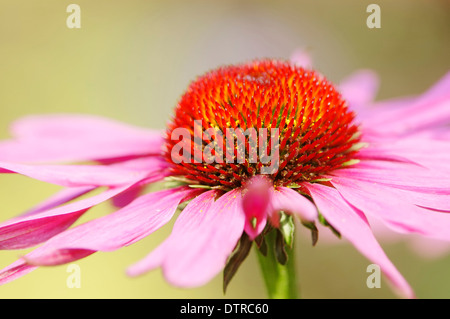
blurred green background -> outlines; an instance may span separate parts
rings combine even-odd
[[[68,29],[66,23],[68,1],[56,0],[29,1],[0,0],[0,138],[7,138],[9,123],[26,114],[63,112],[97,114],[140,126],[163,129],[180,95],[196,76],[219,65],[244,61],[258,57],[288,58],[296,48],[306,48],[313,56],[315,67],[333,81],[338,82],[353,71],[362,68],[374,69],[380,75],[381,83],[378,99],[422,93],[450,69],[450,2],[425,0],[365,1],[348,0],[274,1],[145,1],[79,0],[74,2],[81,6],[81,29]],[[221,275],[203,287],[188,290],[171,287],[163,279],[159,270],[138,278],[128,278],[124,272],[127,267],[144,256],[170,233],[170,225],[133,246],[111,253],[98,253],[75,263],[81,267],[81,288],[67,288],[67,266],[40,269],[0,288],[0,298],[264,298],[265,294],[255,256],[251,254],[230,285],[226,295],[222,293]],[[348,245],[331,246],[320,242],[313,248],[305,235],[298,243],[299,283],[303,298],[396,298],[384,280],[380,289],[367,289],[366,282],[368,261]],[[434,259],[425,259],[411,250],[406,242],[384,244],[387,254],[409,281],[420,298],[450,298],[450,255]],[[23,212],[59,189],[21,176],[0,175],[1,221]],[[372,2],[381,6],[381,29],[368,29],[366,8]],[[7,266],[26,251],[1,251],[0,268]],[[87,213],[79,222],[112,212],[112,207],[105,203]]]

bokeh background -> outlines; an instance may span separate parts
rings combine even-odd
[[[362,68],[374,69],[380,75],[381,83],[378,99],[418,94],[424,91],[450,69],[450,2],[425,0],[365,1],[346,0],[274,1],[263,0],[225,1],[199,0],[191,1],[146,1],[74,0],[81,8],[81,29],[69,29],[66,25],[66,7],[73,2],[60,0],[49,1],[0,0],[0,138],[8,138],[8,125],[19,117],[33,113],[83,113],[100,115],[140,126],[163,129],[180,95],[196,76],[219,65],[240,62],[260,57],[288,58],[296,48],[305,48],[313,55],[315,67],[333,81],[338,82],[353,71]],[[81,288],[66,287],[67,266],[39,269],[16,281],[0,287],[0,298],[266,298],[255,255],[251,254],[231,283],[226,294],[222,294],[222,279],[220,275],[208,284],[196,289],[178,289],[166,284],[159,270],[138,278],[127,278],[124,272],[127,266],[143,257],[170,232],[170,224],[153,235],[130,247],[112,253],[98,253],[75,263],[81,268]],[[303,298],[396,298],[384,280],[380,289],[368,289],[366,284],[368,261],[348,245],[329,245],[319,240],[317,247],[312,247],[306,235],[297,244],[298,254],[299,284]],[[450,254],[430,259],[415,252],[406,241],[384,243],[385,251],[409,281],[420,298],[450,298]],[[21,176],[0,175],[0,221],[5,220],[28,209],[59,189]],[[366,25],[367,5],[376,2],[381,8],[381,29],[369,29]],[[6,266],[28,251],[0,251],[0,269]],[[113,208],[106,203],[92,210],[80,219],[79,223],[111,212]]]

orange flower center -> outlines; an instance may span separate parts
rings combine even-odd
[[[271,60],[258,60],[246,64],[227,66],[211,71],[200,77],[190,85],[176,107],[174,116],[167,129],[165,156],[171,167],[173,175],[181,177],[191,183],[228,188],[239,187],[253,175],[264,174],[273,181],[274,185],[287,186],[305,181],[314,181],[330,171],[341,168],[352,159],[356,151],[354,145],[359,142],[358,128],[354,123],[354,114],[348,110],[346,102],[330,82],[317,73],[295,66],[285,61]]]

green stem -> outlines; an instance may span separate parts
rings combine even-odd
[[[296,277],[295,259],[294,250],[294,244],[290,247],[286,245],[285,249],[287,256],[287,262],[283,265],[279,263],[276,253],[276,245],[277,235],[276,231],[270,231],[265,237],[267,248],[267,253],[265,257],[257,248],[257,253],[260,266],[266,286],[269,298],[274,299],[298,299],[298,289]]]

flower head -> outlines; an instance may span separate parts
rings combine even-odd
[[[281,235],[276,238],[277,259],[281,263],[287,262],[283,252],[291,244],[292,224],[286,227],[286,221],[296,217],[312,231],[314,243],[317,239],[316,223],[322,223],[350,241],[363,255],[379,266],[397,291],[408,297],[414,296],[410,286],[384,253],[373,234],[367,217],[379,219],[391,229],[404,233],[415,233],[442,240],[450,241],[449,193],[450,169],[446,162],[450,159],[449,130],[447,124],[450,120],[450,79],[448,75],[426,93],[417,98],[374,103],[372,99],[376,86],[373,73],[366,71],[358,73],[337,88],[317,72],[303,69],[297,61],[257,60],[249,63],[219,68],[200,77],[190,85],[180,100],[165,133],[130,127],[113,121],[89,116],[71,115],[35,116],[20,120],[12,126],[13,139],[0,143],[0,172],[22,174],[43,181],[65,186],[64,190],[32,210],[0,225],[0,248],[17,249],[43,244],[0,272],[0,284],[9,282],[40,266],[68,263],[99,251],[111,251],[136,242],[163,226],[173,217],[180,204],[185,206],[175,222],[171,235],[146,257],[129,268],[128,274],[135,276],[161,266],[165,277],[173,285],[188,287],[203,285],[225,267],[227,283],[247,254],[253,242],[263,251],[267,233],[274,231]],[[74,227],[70,226],[92,207],[110,198],[120,207],[116,212]],[[139,191],[147,185],[164,179],[174,182],[170,188],[142,195]],[[78,200],[80,196],[102,186],[108,186],[101,194]],[[37,164],[41,162],[81,162],[94,160],[95,164]]]
[[[174,118],[168,126],[166,142],[166,157],[173,165],[171,174],[181,176],[196,183],[227,188],[240,187],[250,177],[261,174],[264,166],[262,156],[256,149],[263,143],[277,152],[278,167],[268,176],[276,186],[288,186],[298,182],[312,181],[352,160],[358,140],[358,128],[354,122],[354,114],[348,108],[346,102],[330,82],[314,71],[309,71],[286,62],[273,60],[258,60],[246,64],[229,66],[216,69],[202,76],[191,84],[176,107]],[[199,130],[209,130],[205,139],[200,137],[198,142],[193,138],[182,160],[172,151],[178,144],[173,133],[184,127],[192,136]],[[212,164],[204,154],[207,148],[214,150]],[[238,133],[247,134],[249,141],[239,144]],[[271,142],[270,136],[273,129],[277,129],[276,144]],[[264,129],[268,130],[267,135],[257,134]],[[194,124],[201,119],[198,127]]]

